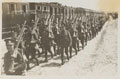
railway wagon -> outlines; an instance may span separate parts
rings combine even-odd
[[[7,3],[2,3],[2,38],[6,38],[10,36],[11,32],[11,30],[16,29],[16,25],[18,24],[22,25],[20,24],[24,24],[23,23],[26,19],[28,24],[29,22],[30,24],[30,20],[29,7],[29,3],[22,3],[8,2],[10,3],[5,2]]]
[[[29,4],[27,3],[17,3],[12,2],[8,3],[2,3],[2,20],[3,28],[6,27],[14,26],[14,25],[23,23],[24,21],[25,20],[29,20],[29,17],[28,19],[30,9],[29,8]]]
[[[55,19],[56,21],[55,17],[56,18],[60,19],[61,16],[65,17],[63,18],[66,19],[71,16],[73,17],[75,12],[75,9],[71,7],[65,6],[64,6],[61,4],[55,2],[47,3],[43,2],[42,4],[42,2],[38,3],[32,3],[34,2],[30,3],[26,2],[27,3],[23,2],[25,3],[9,2],[10,3],[4,2],[6,3],[2,3],[2,29],[3,27],[2,32],[2,38],[5,38],[10,36],[11,32],[11,30],[16,29],[16,25],[19,24],[21,25],[26,20],[28,25],[30,25],[31,21],[38,17],[41,18],[45,18],[47,14],[48,15],[55,15],[54,21]]]

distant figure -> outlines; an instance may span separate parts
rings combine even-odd
[[[4,60],[4,71],[6,75],[23,75],[26,68],[25,54],[24,56],[22,52],[22,51],[18,49],[14,52],[18,53],[16,55],[16,57],[13,57],[13,55],[15,48],[14,49],[15,44],[13,40],[11,39],[6,39],[8,40],[4,40],[6,41],[6,46],[8,51],[9,52],[5,53]]]

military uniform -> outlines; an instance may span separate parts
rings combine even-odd
[[[47,54],[48,51],[50,53],[52,58],[53,58],[53,54],[51,50],[52,42],[54,38],[52,31],[46,28],[44,32],[43,33],[43,37],[41,39],[43,47],[43,49],[45,53],[45,61],[48,61]]]
[[[82,23],[81,28],[81,39],[82,49],[84,49],[85,36],[85,29]]]
[[[17,54],[15,58],[13,58],[11,52],[13,51],[9,51],[5,54],[4,59],[4,71],[6,75],[23,75],[26,68],[26,65],[25,56],[23,55],[21,50],[18,49],[15,51]],[[9,43],[8,40],[6,44],[8,46],[12,46],[12,41],[11,43],[9,39]],[[9,50],[9,49],[8,48],[8,50]],[[13,62],[14,62],[14,63],[13,64]],[[12,69],[12,70],[11,71],[11,69]]]

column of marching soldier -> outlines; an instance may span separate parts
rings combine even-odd
[[[59,21],[55,19],[54,21],[49,18],[45,19],[38,19],[34,23],[32,19],[32,25],[30,26],[26,25],[26,21],[22,26],[18,25],[17,29],[13,31],[10,39],[6,39],[6,46],[8,51],[9,52],[5,53],[4,60],[4,70],[5,74],[10,75],[21,75],[25,72],[24,71],[29,69],[30,68],[29,63],[32,59],[36,60],[37,65],[39,65],[39,62],[38,57],[44,56],[42,54],[46,55],[45,56],[45,62],[48,62],[48,51],[50,54],[52,59],[54,56],[60,55],[62,64],[64,64],[64,53],[66,54],[68,61],[72,56],[73,52],[72,51],[74,48],[76,56],[78,52],[86,46],[88,41],[94,38],[102,28],[103,24],[106,22],[107,18],[103,15],[97,15],[93,14],[95,15],[83,16],[78,18],[78,17],[70,19],[66,19],[64,22],[63,17]],[[53,47],[54,53],[53,52],[51,49],[51,47]],[[41,52],[40,53],[40,48],[43,51]],[[84,20],[83,18],[84,16]],[[47,25],[46,23],[47,21]]]

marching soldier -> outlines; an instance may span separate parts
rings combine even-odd
[[[16,29],[17,35],[17,37],[20,33],[20,31],[22,27],[18,24],[17,25]]]
[[[11,31],[11,37],[15,42],[17,39],[17,32],[13,31]]]
[[[81,30],[81,39],[82,49],[84,49],[85,37],[85,32],[84,23],[86,22],[83,22],[81,26],[82,27]]]
[[[58,50],[59,38],[59,30],[60,32],[59,27],[57,22],[53,22],[53,26],[52,29],[54,37],[53,45],[54,51],[54,55],[57,55],[58,54]]]
[[[25,56],[20,49],[18,49],[15,51],[14,51],[15,49],[14,47],[15,45],[14,41],[11,39],[6,39],[8,40],[4,40],[6,41],[6,45],[8,52],[5,54],[4,59],[4,71],[6,75],[23,75],[26,69],[26,63]],[[18,53],[17,54],[16,58],[12,57],[12,56],[14,52]]]
[[[51,58],[53,58],[53,54],[51,50],[52,42],[54,38],[52,31],[49,27],[49,25],[44,31],[42,39],[41,39],[43,47],[45,54],[45,62],[49,61],[48,60],[47,55],[48,51],[51,55]]]
[[[37,64],[38,66],[39,64],[38,59],[36,57],[36,52],[38,52],[39,53],[39,57],[40,56],[40,52],[38,48],[38,35],[35,29],[31,34],[31,37],[30,41],[28,49],[29,48],[28,52],[29,51],[32,57],[31,60],[34,59],[36,60]]]
[[[40,22],[40,24],[38,28],[39,30],[39,34],[42,38],[43,34],[43,33],[46,27],[44,19],[41,19]]]

